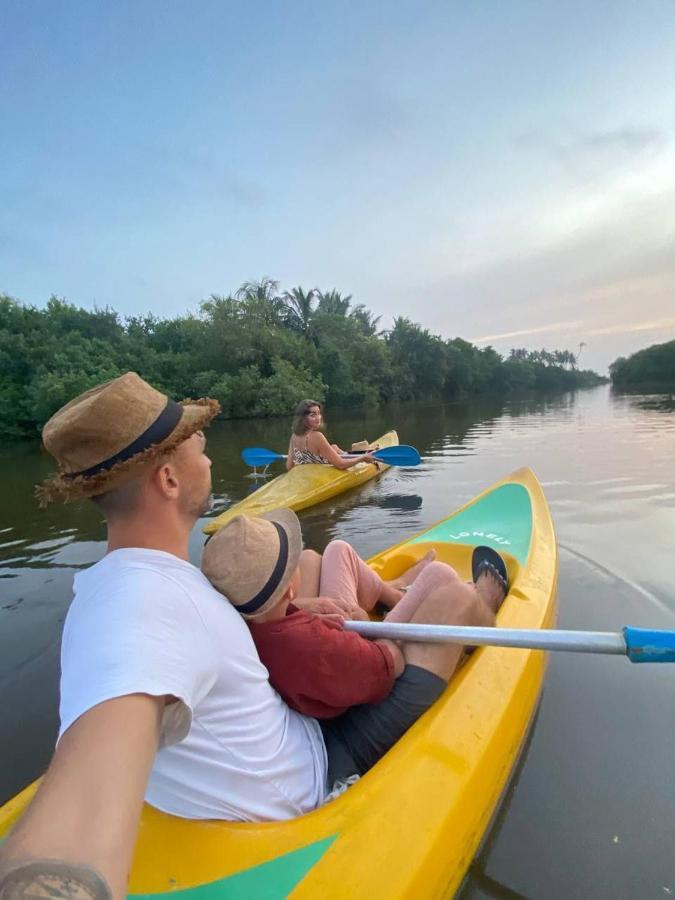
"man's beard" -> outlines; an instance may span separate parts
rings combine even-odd
[[[199,498],[195,497],[190,498],[186,498],[185,503],[183,507],[185,515],[189,517],[193,522],[207,514],[211,510],[214,500],[211,486],[209,486],[208,492]]]
[[[197,514],[198,518],[200,518],[207,514],[213,507],[214,500],[214,496],[210,488],[209,491],[205,498],[202,501],[199,507]]]

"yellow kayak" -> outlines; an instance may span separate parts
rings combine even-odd
[[[283,507],[298,511],[322,502],[374,478],[390,466],[380,463],[378,468],[374,464],[362,462],[346,470],[340,470],[331,465],[309,464],[296,466],[275,478],[253,493],[204,525],[203,531],[208,534],[214,533],[235,516],[244,513],[253,517]],[[371,447],[383,448],[398,445],[399,441],[396,431],[391,430],[372,442]]]
[[[189,900],[312,898],[417,898],[450,897],[456,892],[499,803],[536,710],[547,659],[542,651],[487,647],[475,650],[438,700],[371,771],[339,797],[312,813],[291,821],[257,824],[180,820],[145,806],[130,879],[131,897],[164,896]],[[432,547],[469,580],[471,548],[478,544],[490,544],[505,557],[512,587],[498,615],[499,627],[548,628],[555,624],[558,559],[553,526],[542,489],[530,469],[522,469],[487,490],[439,524],[375,556],[369,563],[386,578],[395,577]],[[0,838],[19,815],[36,788],[34,784],[0,810]]]

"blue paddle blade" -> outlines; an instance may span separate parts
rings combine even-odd
[[[419,453],[415,448],[407,445],[398,445],[390,447],[382,448],[372,452],[373,456],[387,465],[402,466],[415,466],[420,464],[421,460]],[[243,461],[251,467],[264,466],[281,459],[285,459],[285,455],[260,447],[250,447],[244,449],[241,454]]]
[[[267,465],[280,459],[285,459],[284,455],[269,450],[265,448],[255,447],[248,447],[241,452],[241,456],[244,462],[248,465],[254,467]]]
[[[373,451],[371,455],[377,459],[388,465],[401,466],[416,466],[420,464],[421,460],[420,454],[414,447],[407,445],[397,445]]]
[[[623,632],[626,643],[626,653],[631,662],[637,663],[642,662],[675,662],[675,631],[661,630],[654,630],[635,627],[624,627]]]

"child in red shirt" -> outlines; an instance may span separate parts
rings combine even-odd
[[[243,515],[234,518],[207,542],[201,567],[211,582],[246,617],[260,657],[269,672],[270,682],[292,708],[308,716],[327,719],[337,716],[353,705],[383,701],[404,668],[403,654],[395,642],[387,640],[372,641],[342,629],[341,622],[301,610],[293,604],[300,586],[301,529],[296,514],[284,508],[257,519]],[[327,546],[321,569],[320,594],[371,609],[382,595],[389,606],[397,602],[388,619],[407,622],[425,596],[437,583],[458,578],[453,568],[433,561],[431,553],[407,575],[414,583],[407,593],[383,580],[363,562],[346,542],[336,541]]]

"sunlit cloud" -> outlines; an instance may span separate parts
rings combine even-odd
[[[584,331],[589,336],[594,336],[624,334],[636,332],[657,331],[670,328],[675,328],[675,317],[661,318],[663,319],[639,322],[623,323],[597,328],[589,328]]]
[[[675,317],[666,317],[661,319],[636,322],[627,322],[594,328],[580,320],[554,323],[533,328],[475,337],[470,339],[473,344],[481,344],[497,342],[540,334],[557,334],[564,331],[583,329],[583,334],[589,337],[625,334],[637,332],[658,331],[670,328],[675,328]]]
[[[500,206],[489,203],[461,212],[453,211],[453,227],[444,237],[438,263],[446,276],[465,277],[504,264],[528,265],[534,255],[563,253],[569,245],[580,246],[600,235],[612,237],[630,253],[652,237],[657,243],[675,228],[675,209],[672,200],[675,190],[675,142],[664,134],[654,132],[653,137],[626,129],[613,135],[590,135],[585,142],[580,140],[576,149],[579,158],[601,158],[600,148],[608,149],[614,143],[626,152],[614,154],[611,164],[584,179],[559,177],[546,185],[545,190],[528,190],[519,195],[514,194]],[[646,143],[644,152],[627,152],[631,136],[636,145],[641,139]],[[597,155],[589,149],[597,144]]]
[[[468,339],[475,344],[488,343],[512,339],[518,337],[525,337],[538,334],[555,333],[568,329],[577,329],[582,327],[584,323],[580,320],[576,320],[544,325],[533,328],[501,333],[478,337]]]

